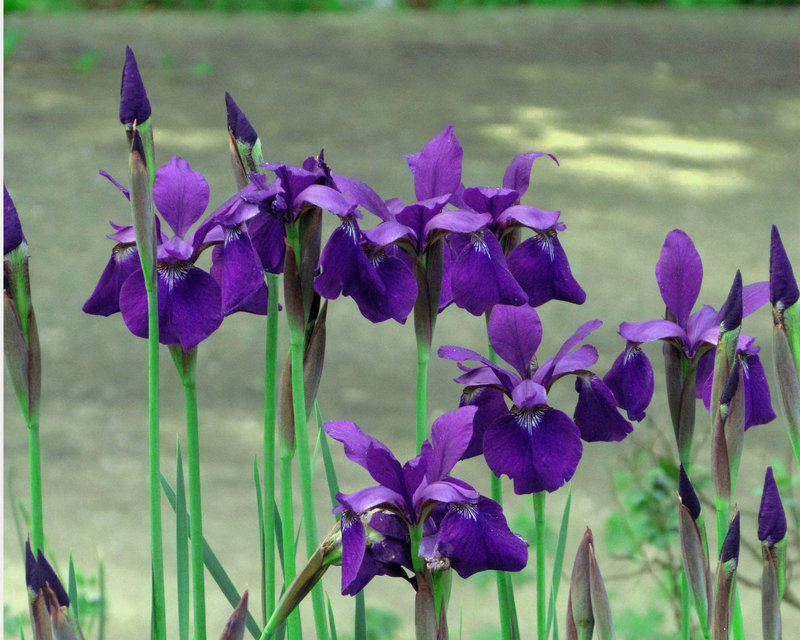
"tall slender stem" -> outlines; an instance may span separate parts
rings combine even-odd
[[[206,640],[206,630],[203,547],[202,512],[200,478],[198,415],[196,388],[196,350],[184,354],[185,365],[182,372],[182,378],[184,389],[187,441],[188,496],[190,519],[191,559],[194,636],[194,640]]]
[[[416,452],[420,453],[422,445],[427,436],[427,387],[428,371],[430,356],[430,348],[424,340],[418,338],[417,343],[417,367],[416,390]]]
[[[282,438],[279,444],[280,468],[280,487],[282,531],[282,544],[284,551],[284,584],[287,588],[294,580],[296,576],[296,556],[294,536],[294,526],[292,484],[292,467],[293,451],[286,440]],[[288,640],[297,640],[300,636],[300,628],[299,611],[297,607],[289,616],[287,622],[287,634]]]
[[[545,573],[545,501],[546,493],[541,491],[532,495],[536,527],[536,557],[537,587],[537,638],[540,640],[545,640],[546,620],[546,596]]]
[[[159,352],[159,328],[156,277],[155,273],[153,279],[145,278],[148,312],[148,460],[151,542],[151,558],[153,601],[154,635],[157,639],[166,639],[166,625],[163,548],[162,542],[160,470],[160,427]]]
[[[690,640],[690,596],[688,588],[688,584],[685,572],[682,568],[679,577],[681,615],[680,624],[680,636],[682,640]]]
[[[318,544],[312,484],[310,455],[307,428],[307,418],[305,402],[305,388],[303,372],[304,333],[290,326],[290,343],[292,398],[295,432],[295,448],[297,452],[298,466],[301,488],[302,508],[307,556],[311,556]],[[312,589],[312,598],[317,640],[327,640],[328,635],[324,596],[321,583],[317,582]]]
[[[264,480],[264,510],[264,573],[265,577],[264,608],[268,615],[275,608],[276,594],[275,569],[275,512],[273,506],[275,502],[275,475],[274,471],[275,453],[277,357],[278,325],[278,275],[269,273],[267,277],[267,282],[269,295],[266,331],[264,404]]]
[[[28,434],[29,470],[31,511],[31,546],[35,554],[40,550],[44,551],[41,468],[40,443],[38,416],[29,417],[27,426]]]

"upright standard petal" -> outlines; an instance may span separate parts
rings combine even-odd
[[[484,456],[489,467],[497,476],[504,474],[512,478],[515,493],[524,494],[556,490],[571,479],[581,458],[582,448],[579,429],[567,415],[555,409],[544,406],[508,414],[496,420],[487,429],[484,438]]]
[[[656,278],[664,302],[680,326],[685,327],[690,314],[699,294],[703,274],[702,263],[699,254],[689,236],[683,230],[675,229],[668,234],[662,248],[660,258],[656,266]]]
[[[509,269],[528,296],[528,304],[535,307],[554,299],[579,304],[584,304],[586,294],[572,275],[567,258],[556,233],[552,231],[538,234],[522,243],[512,251],[508,258]]]
[[[527,545],[524,540],[510,530],[500,504],[481,495],[475,503],[456,503],[448,505],[447,513],[440,524],[437,539],[437,550],[439,554],[450,559],[450,565],[462,578],[466,578],[482,570],[518,571],[526,567],[528,556]]]
[[[490,344],[496,353],[506,362],[512,365],[523,379],[529,377],[531,370],[531,362],[541,342],[542,334],[542,325],[538,314],[533,308],[526,305],[522,306],[497,305],[492,310],[489,320],[487,330]]]
[[[209,186],[202,174],[193,170],[187,161],[176,156],[156,172],[155,181],[153,185],[153,201],[161,214],[177,236],[182,238],[188,230],[202,215],[208,204],[210,195]]]
[[[462,456],[471,439],[473,430],[473,420],[478,407],[465,406],[443,415],[436,419],[431,427],[430,447],[424,450],[422,455],[426,463],[426,469],[425,474],[428,481],[433,482],[446,477]]]
[[[412,171],[414,180],[416,199],[420,201],[438,196],[449,195],[457,190],[461,182],[461,177],[463,150],[454,133],[453,125],[448,125],[442,132],[427,143],[420,154],[416,156]]]
[[[525,152],[516,156],[508,166],[505,172],[503,180],[503,187],[507,189],[514,189],[519,193],[520,197],[525,194],[529,187],[531,173],[533,164],[537,158],[546,156],[550,157],[558,166],[558,161],[554,155],[543,152]]]

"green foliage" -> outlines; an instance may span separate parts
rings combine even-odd
[[[675,640],[679,637],[677,633],[671,633],[664,630],[664,613],[657,609],[652,608],[643,613],[629,609],[615,610],[614,625],[617,635],[621,638],[648,638],[648,640]]]
[[[78,72],[87,72],[93,70],[97,65],[101,57],[101,50],[93,48],[88,50],[75,59],[71,64],[73,69]]]
[[[10,28],[4,31],[3,43],[4,49],[4,58],[6,58],[16,50],[22,40],[23,34],[22,30],[18,28]]]
[[[367,640],[391,640],[395,638],[401,624],[400,618],[393,612],[386,609],[374,607],[366,607],[366,616]]]

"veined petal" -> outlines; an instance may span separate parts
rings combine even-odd
[[[245,230],[233,228],[227,232],[225,242],[221,245],[215,246],[212,255],[213,264],[211,270],[211,274],[219,283],[222,293],[222,309],[223,315],[228,315],[234,312],[258,290],[264,285],[264,274],[262,270],[260,261]]]
[[[489,467],[497,475],[505,474],[513,479],[515,494],[525,494],[545,491],[552,492],[559,488],[573,476],[582,454],[582,447],[579,429],[566,414],[550,407],[523,409],[517,413],[510,413],[496,420],[487,429],[484,439],[484,456]]]
[[[662,298],[680,326],[685,327],[690,314],[699,294],[703,274],[702,263],[699,254],[689,236],[684,231],[677,229],[670,232],[666,237],[656,269],[656,277]]]
[[[577,304],[583,304],[586,294],[572,275],[566,255],[555,233],[548,232],[528,239],[515,248],[508,257],[509,269],[528,296],[528,303],[532,306],[539,306],[550,300],[556,299]]]
[[[645,354],[636,343],[628,343],[625,349],[617,358],[603,380],[612,392],[619,406],[626,410],[629,420],[641,421],[654,393],[654,375],[651,363]]]
[[[527,296],[509,271],[500,244],[491,232],[484,230],[469,235],[469,240],[452,265],[450,273],[450,287],[454,303],[474,315],[480,315],[496,305],[502,304],[515,305],[524,305],[527,300]]]
[[[357,227],[354,221],[344,220],[343,224],[333,231],[321,255],[320,262],[320,272],[314,282],[314,288],[319,294],[328,299],[334,299],[343,293],[348,294],[355,285],[360,276],[360,269],[371,267],[358,244]],[[377,274],[373,273],[374,277],[377,281]]]
[[[376,269],[378,276],[383,283],[386,293],[383,301],[382,308],[388,316],[403,324],[413,308],[416,301],[418,290],[416,280],[412,270],[406,259],[408,256],[395,247],[390,246],[378,252],[370,258]]]
[[[414,178],[415,193],[418,201],[442,195],[449,195],[456,191],[460,185],[463,153],[463,149],[454,134],[454,129],[452,125],[448,125],[441,133],[427,143],[420,154],[414,157],[413,163],[409,160]]]
[[[187,161],[176,156],[156,172],[155,181],[153,185],[153,201],[159,211],[178,237],[183,237],[188,230],[202,215],[208,204],[210,195],[209,186],[202,174],[193,170]]]
[[[483,450],[483,439],[486,428],[497,418],[507,413],[508,409],[504,399],[504,394],[496,388],[485,387],[465,388],[460,400],[460,406],[473,406],[477,408],[473,421],[473,432],[469,444],[460,459],[467,459],[482,454]]]
[[[165,270],[159,269],[159,301],[162,295],[161,281],[166,279],[167,285],[165,292],[168,296],[165,311],[168,330],[185,351],[189,351],[215,331],[220,325],[223,319],[221,293],[220,287],[211,275],[196,267],[182,267],[174,268],[170,266]]]
[[[575,388],[579,396],[573,418],[580,431],[582,440],[589,442],[603,441],[608,442],[623,440],[633,429],[632,425],[619,414],[616,401],[611,391],[597,375],[577,376],[575,383]]]
[[[342,567],[341,590],[344,595],[358,576],[366,550],[366,531],[360,516],[356,513],[346,511],[341,519],[342,549]]]
[[[513,366],[522,378],[528,377],[532,360],[541,342],[542,334],[542,325],[537,312],[530,306],[510,306],[501,304],[494,307],[491,313],[487,328],[489,340],[492,347],[501,358]]]
[[[520,571],[527,563],[528,554],[526,542],[510,530],[500,504],[481,495],[476,503],[451,504],[439,527],[437,539],[437,549],[440,554],[450,559],[451,567],[463,578],[467,578],[477,572],[485,570]]]
[[[135,246],[118,244],[113,248],[111,256],[93,292],[83,306],[83,311],[88,314],[108,316],[120,311],[119,302],[121,288],[126,279],[133,273],[141,270],[141,263]]]
[[[285,224],[271,215],[264,213],[253,218],[248,224],[248,229],[253,246],[261,261],[264,271],[275,274],[283,272],[283,268],[286,244],[285,243],[286,233]]]

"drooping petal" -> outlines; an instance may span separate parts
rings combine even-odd
[[[162,295],[161,279],[167,279],[166,293],[167,297],[166,317],[167,331],[173,334],[176,343],[180,344],[184,351],[189,351],[215,331],[220,325],[223,319],[221,293],[220,287],[211,275],[196,267],[185,268],[181,267],[180,271],[168,272],[163,275],[159,268],[159,300]]]
[[[677,229],[670,232],[666,238],[661,251],[660,258],[656,266],[656,279],[664,302],[680,326],[685,327],[690,314],[699,294],[703,274],[702,263],[699,254],[689,236],[684,231]]]
[[[384,486],[379,485],[366,488],[350,494],[338,494],[337,499],[345,508],[357,513],[362,513],[380,505],[385,504],[393,505],[402,511],[406,506],[406,501],[404,497],[391,489]]]
[[[460,458],[467,459],[479,455],[483,452],[483,441],[485,430],[495,419],[508,412],[503,393],[498,389],[486,387],[479,387],[475,388],[466,388],[460,399],[460,406],[473,406],[477,408],[473,421],[473,432],[468,446]]]
[[[527,545],[524,540],[510,530],[505,517],[499,504],[481,495],[476,504],[451,504],[439,527],[437,539],[437,552],[450,559],[450,565],[462,578],[466,578],[481,570],[519,571],[526,566],[528,556]]]
[[[349,177],[333,174],[333,177],[340,191],[354,199],[360,206],[374,214],[384,221],[393,220],[393,216],[390,212],[381,198],[371,187],[365,183]]]
[[[516,494],[525,494],[545,491],[554,492],[573,476],[582,454],[582,447],[579,429],[566,414],[550,407],[525,410],[517,414],[510,413],[496,420],[487,428],[484,439],[484,455],[489,468],[497,475],[505,474],[512,478]]]
[[[556,375],[565,373],[571,369],[560,366],[572,349],[602,325],[602,321],[598,319],[593,319],[582,324],[561,346],[555,356],[543,362],[532,378],[547,389]],[[571,352],[576,356],[570,365],[582,367],[584,363],[590,367],[596,360],[597,354],[594,348],[587,350],[582,348]]]
[[[285,242],[286,230],[284,223],[272,215],[264,213],[257,216],[249,221],[248,228],[252,243],[261,261],[264,271],[275,274],[283,273],[283,269],[286,246]]]
[[[376,282],[377,286],[382,287],[376,273],[364,255],[358,243],[357,228],[355,221],[345,219],[339,227],[333,231],[321,255],[319,268],[320,272],[315,279],[314,288],[319,294],[328,299],[334,299],[343,293],[348,296],[362,275],[360,271],[372,269],[372,277]]]
[[[572,275],[566,255],[558,239],[557,234],[553,233],[539,234],[525,241],[512,251],[508,259],[509,269],[528,296],[528,303],[533,307],[539,306],[550,300],[556,299],[577,304],[583,304],[586,294]]]
[[[262,270],[260,261],[252,245],[249,236],[243,228],[234,228],[227,231],[224,243],[214,247],[212,254],[213,263],[210,273],[219,283],[222,293],[222,310],[224,316],[235,312],[259,290],[264,284],[264,274]]]
[[[594,375],[577,376],[575,383],[575,388],[579,396],[573,418],[580,431],[582,440],[589,442],[603,441],[608,442],[617,442],[623,440],[633,429],[632,425],[619,414],[616,401],[611,391],[598,376]]]
[[[208,184],[202,174],[193,170],[188,162],[176,156],[156,172],[155,181],[153,185],[153,201],[159,211],[178,237],[183,237],[188,230],[202,215],[208,205],[210,193]]]
[[[522,306],[510,306],[501,304],[494,307],[491,313],[487,329],[490,344],[499,357],[513,366],[522,378],[528,377],[532,360],[541,342],[542,334],[542,325],[538,314],[535,309],[526,305]]]
[[[378,251],[369,258],[375,266],[378,275],[385,288],[385,297],[381,306],[387,316],[392,318],[400,323],[404,323],[414,306],[417,297],[418,289],[416,280],[407,259],[407,255],[396,247],[391,246]]]
[[[509,271],[500,244],[491,232],[485,230],[470,235],[469,240],[452,265],[450,273],[450,287],[454,303],[474,315],[481,315],[489,309],[499,304],[512,305],[524,305],[527,300],[527,296]]]
[[[415,157],[412,168],[415,189],[416,199],[420,201],[438,196],[449,195],[456,191],[460,185],[463,153],[463,149],[454,134],[454,129],[452,125],[448,125],[442,132],[427,143],[420,154]]]
[[[552,212],[525,205],[518,205],[507,208],[499,217],[497,221],[504,226],[508,226],[514,223],[543,232],[555,226],[560,216],[560,211]]]
[[[621,323],[619,327],[619,332],[622,337],[631,342],[640,343],[650,342],[661,339],[672,338],[686,339],[686,331],[675,323],[668,320],[649,320],[651,321],[636,322],[632,323],[628,322]]]
[[[764,369],[758,355],[744,354],[743,359],[743,377],[745,388],[745,430],[757,425],[766,424],[775,419],[776,415],[771,404],[771,396]]]
[[[113,248],[111,256],[92,294],[83,305],[83,311],[87,314],[108,316],[120,310],[119,304],[120,292],[123,284],[128,277],[137,270],[141,271],[141,263],[135,246],[118,244]]]
[[[366,531],[360,516],[347,510],[343,515],[340,521],[342,540],[342,564],[341,587],[342,594],[346,594],[351,586],[358,576],[366,550]]]
[[[367,469],[367,464],[366,457],[368,448],[371,446],[384,449],[388,452],[388,448],[379,441],[361,430],[356,423],[349,421],[329,421],[324,424],[324,431],[332,438],[340,442],[344,445],[344,452],[346,457],[353,462]]]
[[[535,160],[541,157],[546,156],[550,157],[557,165],[559,164],[555,156],[551,154],[543,152],[524,152],[516,156],[508,166],[505,172],[503,180],[503,187],[509,189],[513,189],[519,193],[520,197],[525,194],[529,187],[531,173],[533,164]]]
[[[624,351],[617,358],[608,373],[604,376],[603,381],[612,392],[619,406],[626,411],[629,420],[640,421],[645,417],[645,412],[651,401],[654,393],[654,375],[651,363],[644,352],[637,343],[628,342]]]

